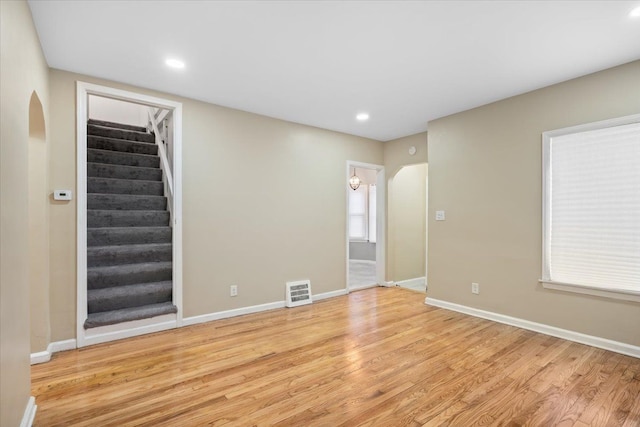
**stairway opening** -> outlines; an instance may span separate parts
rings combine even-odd
[[[123,124],[89,119],[87,126],[87,305],[88,317],[84,324],[85,329],[147,318],[178,311],[172,300],[172,251],[170,219],[160,165],[160,159],[154,135],[145,128]]]
[[[78,83],[78,313],[77,343],[79,347],[179,326],[181,316],[181,238],[179,169],[181,108],[180,104],[98,86]]]

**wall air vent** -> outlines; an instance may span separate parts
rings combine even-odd
[[[312,297],[310,284],[310,280],[300,280],[302,281],[286,282],[286,307],[294,307],[302,305],[311,304],[312,302]]]

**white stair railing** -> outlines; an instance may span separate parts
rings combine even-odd
[[[171,111],[160,109],[156,112],[154,108],[149,107],[148,110],[149,121],[151,129],[155,136],[155,142],[158,147],[158,154],[160,158],[161,166],[163,173],[163,180],[165,192],[165,196],[167,197],[167,206],[171,220],[173,217],[172,213],[173,199],[173,180],[171,163],[168,158],[167,151],[163,138],[163,134],[159,130],[159,126]],[[169,223],[172,224],[172,219]]]

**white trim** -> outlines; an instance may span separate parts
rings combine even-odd
[[[386,204],[386,185],[385,170],[385,166],[355,161],[347,160],[346,165],[346,177],[344,181],[345,188],[346,212],[345,238],[346,254],[346,290],[351,291],[349,284],[349,256],[350,252],[349,245],[350,241],[349,236],[349,191],[354,191],[348,186],[348,181],[350,177],[350,170],[355,167],[360,168],[372,169],[376,170],[376,220],[377,224],[376,231],[376,278],[379,284],[385,283],[386,265],[386,214],[385,210]],[[352,289],[358,291],[362,287],[357,287]]]
[[[615,290],[605,289],[573,284],[558,282],[539,280],[542,284],[544,288],[549,289],[583,294],[603,297],[628,301],[640,302],[640,293],[631,291],[621,290]]]
[[[396,282],[395,283],[396,286],[406,287],[421,286],[425,286],[426,289],[426,277],[417,277],[419,278],[414,278],[400,281]]]
[[[333,291],[318,294],[313,296],[314,301],[316,301],[331,298],[348,295],[348,291],[345,289],[341,289]]]
[[[161,316],[116,324],[93,328],[86,330],[84,338],[84,346],[91,345],[123,339],[176,328],[176,314],[169,314]]]
[[[268,303],[223,311],[183,318],[183,326],[187,326],[233,317],[281,308],[285,308],[285,302],[282,301]]]
[[[276,309],[285,308],[285,300],[251,306],[234,309],[189,317],[183,318],[183,326],[188,326],[223,319],[250,314]],[[340,290],[332,291],[313,295],[313,300],[316,301],[334,297],[347,295],[348,293],[346,289],[342,289]]]
[[[84,338],[88,332],[83,327],[87,314],[87,292],[86,288],[87,276],[86,253],[87,253],[86,236],[87,223],[86,218],[86,165],[87,153],[86,142],[87,138],[86,125],[88,117],[88,95],[95,95],[173,111],[173,185],[172,227],[173,273],[173,303],[178,308],[177,315],[173,315],[172,327],[180,326],[182,322],[182,273],[183,269],[182,248],[182,104],[178,102],[113,88],[77,81],[76,103],[77,107],[76,131],[77,171],[77,275],[76,279],[77,297],[76,339],[78,348],[91,344],[111,340],[106,338],[118,339],[138,335],[140,330],[157,331],[147,324],[141,329],[136,326],[130,335],[126,330],[110,331],[99,338],[94,336],[89,340]],[[161,317],[152,318],[160,330],[169,329]],[[128,322],[119,325],[128,325],[134,322]]]
[[[35,397],[30,396],[24,411],[22,419],[20,423],[20,427],[31,427],[33,423],[37,409],[37,405],[35,403]]]
[[[427,297],[424,304],[451,310],[473,316],[478,317],[505,324],[564,339],[619,353],[633,357],[640,358],[640,346],[636,346],[599,337],[584,334],[539,323],[474,308]]]
[[[31,354],[31,365],[48,362],[53,354],[54,353],[74,349],[78,346],[75,339],[68,339],[70,340],[59,341],[50,343],[45,351],[34,353]]]
[[[542,151],[543,155],[542,162],[542,269],[540,282],[544,288],[550,289],[629,301],[640,301],[640,295],[631,292],[605,288],[599,288],[575,284],[555,282],[551,279],[549,264],[551,233],[551,216],[549,200],[551,193],[551,144],[554,137],[612,127],[640,122],[640,113],[601,121],[584,124],[548,131],[542,133]]]
[[[383,281],[381,285],[381,286],[386,287],[391,287],[395,286],[395,283],[392,281]]]
[[[368,284],[366,285],[362,285],[354,286],[349,288],[349,292],[359,291],[362,290],[377,287],[382,286],[378,284]]]

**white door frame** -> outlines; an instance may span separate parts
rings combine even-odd
[[[349,192],[353,190],[349,187],[348,182],[353,168],[363,168],[376,170],[376,273],[377,283],[372,286],[388,286],[385,280],[386,258],[386,214],[385,210],[386,202],[386,185],[385,170],[384,166],[379,165],[348,160],[346,163],[345,194],[346,200],[346,232],[345,236],[346,244],[346,289],[349,292],[371,286],[351,288],[349,285],[349,258],[350,254],[349,241]]]
[[[182,325],[183,314],[182,305],[182,103],[113,88],[77,81],[76,149],[77,153],[77,188],[77,297],[76,346],[80,347],[178,327]],[[173,301],[177,308],[177,313],[146,319],[84,330],[83,324],[87,317],[87,218],[86,214],[87,200],[87,136],[88,100],[89,94],[143,105],[171,110],[173,114],[173,190],[172,223],[173,273]]]

